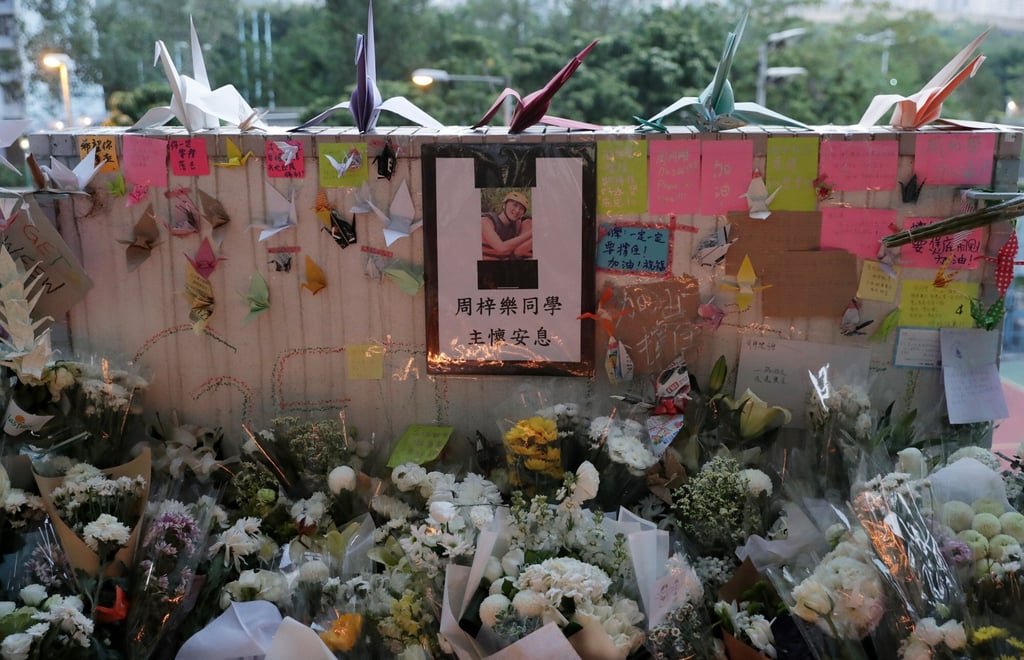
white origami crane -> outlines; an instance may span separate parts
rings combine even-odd
[[[293,144],[286,141],[274,141],[275,146],[281,151],[281,158],[282,164],[286,166],[290,165],[297,156],[299,148],[299,144]]]
[[[11,196],[0,196],[0,232],[6,229],[14,219],[20,211],[23,203],[22,197],[16,193],[1,188],[0,191]],[[4,283],[0,280],[0,287]]]
[[[781,188],[777,188],[769,195],[761,173],[756,171],[753,176],[746,192],[739,196],[747,198],[749,213],[749,217],[753,219],[767,219],[770,215],[769,205]]]
[[[358,204],[350,210],[355,213],[374,213],[384,224],[384,235],[387,247],[401,238],[409,236],[413,231],[422,225],[422,220],[414,220],[415,210],[412,198],[406,181],[404,179],[398,188],[387,214],[374,204],[366,183],[357,193]]]
[[[40,169],[45,173],[53,189],[68,192],[81,192],[88,185],[99,171],[108,162],[106,158],[99,164],[95,164],[96,152],[94,147],[82,161],[72,169],[67,167],[64,163],[51,156],[51,166],[40,165]]]
[[[172,90],[172,99],[170,105],[150,109],[132,128],[139,129],[161,126],[176,117],[189,133],[204,129],[218,128],[222,120],[243,130],[251,129],[268,130],[260,114],[252,108],[231,84],[212,90],[207,73],[202,49],[194,24],[191,20],[191,45],[193,77],[179,74],[163,41],[157,41],[155,48],[155,62],[162,62],[164,71]]]
[[[971,56],[990,31],[986,30],[963,49],[917,93],[907,97],[894,94],[877,95],[872,100],[858,124],[866,126],[874,125],[895,105],[890,125],[894,127],[908,129],[917,129],[934,121],[940,117],[943,101],[961,84],[976,73],[986,58],[982,55]]]
[[[253,225],[263,227],[258,240],[263,241],[286,229],[297,226],[297,219],[293,189],[287,198],[271,185],[266,183],[267,220],[263,223]]]
[[[20,137],[31,123],[32,119],[22,119],[18,120],[4,120],[0,121],[0,163],[20,175],[22,174],[19,170],[4,157],[3,152],[14,143],[14,141]]]

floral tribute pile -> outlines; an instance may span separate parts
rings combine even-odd
[[[344,413],[324,419],[276,418],[265,428],[218,429],[144,414],[145,376],[117,358],[63,358],[54,350],[44,320],[33,318],[39,283],[0,249],[0,319],[5,399],[0,478],[0,659],[46,658],[462,658],[999,658],[1024,656],[1022,545],[1024,541],[1024,446],[1013,456],[998,456],[977,445],[992,425],[950,427],[939,437],[926,437],[914,424],[914,410],[873,410],[864,383],[818,383],[804,410],[784,410],[748,391],[730,397],[730,368],[721,358],[704,380],[688,373],[681,357],[665,367],[683,387],[663,398],[652,378],[649,400],[634,393],[601,401],[558,402],[540,393],[523,409],[495,411],[499,435],[477,431],[474,453],[451,447],[429,464],[394,463],[363,433],[346,425]]]

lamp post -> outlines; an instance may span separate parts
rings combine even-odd
[[[808,32],[808,28],[792,28],[778,32],[769,34],[764,42],[758,47],[758,74],[756,92],[756,102],[760,105],[764,106],[766,102],[766,85],[768,80],[789,77],[796,75],[803,75],[808,72],[801,67],[768,67],[768,51],[783,47],[789,42],[802,36]]]
[[[452,74],[445,70],[429,68],[419,68],[414,71],[411,78],[413,83],[421,87],[427,87],[436,82],[475,82],[486,83],[492,86],[496,85],[509,86],[509,81],[506,77],[497,76],[470,74]],[[503,121],[506,126],[510,124],[512,112],[511,97],[506,97],[503,107]]]
[[[69,82],[69,70],[74,67],[74,62],[67,54],[61,53],[51,53],[44,56],[42,61],[44,65],[50,68],[55,68],[59,70],[61,89],[66,119],[66,127],[70,128],[73,124],[73,120]]]

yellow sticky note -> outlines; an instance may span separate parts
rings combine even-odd
[[[767,139],[767,151],[765,183],[769,191],[779,190],[770,206],[772,210],[812,211],[817,210],[817,194],[813,182],[818,175],[818,159],[819,139],[815,137],[775,137]]]
[[[635,140],[609,141],[604,140],[597,143],[597,211],[598,215],[642,214],[647,212],[648,184],[647,141]]]
[[[436,458],[444,448],[452,433],[454,427],[448,427],[424,425],[410,425],[398,440],[396,445],[387,463],[387,467],[395,467],[404,463],[424,464]]]
[[[880,265],[877,261],[865,260],[863,266],[856,297],[865,300],[871,300],[894,303],[896,297],[897,287],[901,270],[899,266],[893,267],[896,277],[890,276]]]
[[[336,187],[358,187],[367,180],[369,170],[366,143],[326,143],[318,145],[319,158],[318,163],[320,185],[325,188]]]
[[[900,310],[900,326],[936,327],[974,327],[974,322],[970,312],[970,301],[979,295],[979,283],[953,282],[941,288],[936,288],[930,280],[908,280],[902,282],[899,306]]]
[[[383,376],[384,347],[378,344],[351,344],[346,346],[345,352],[346,358],[346,372],[348,380],[380,380]]]
[[[96,164],[107,161],[100,170],[101,173],[116,172],[119,170],[119,164],[116,147],[116,140],[114,135],[95,135],[91,136],[80,136],[79,143],[80,158],[84,159],[94,148],[96,149],[95,160]]]

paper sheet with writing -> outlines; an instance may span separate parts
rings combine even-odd
[[[822,175],[826,175],[836,191],[891,190],[897,188],[898,147],[899,143],[896,139],[878,140],[823,140],[820,147],[819,170]]]
[[[941,358],[939,338],[939,329],[933,328],[912,328],[907,327],[899,329],[896,341],[893,363],[895,367],[916,368],[939,368],[941,364]]]
[[[816,137],[770,137],[767,141],[767,156],[765,182],[769,191],[780,188],[771,207],[774,210],[812,211],[817,208],[817,197],[813,182],[818,175],[818,156],[819,142]]]
[[[701,164],[700,187],[701,211],[702,215],[714,215],[732,211],[747,211],[747,202],[743,195],[749,185],[753,168],[753,143],[749,140],[720,140],[703,142],[701,153]]]
[[[627,140],[625,141],[599,141],[597,147],[597,211],[598,215],[643,214],[647,209],[647,142],[640,140]]]
[[[994,133],[945,132],[933,134],[917,134],[915,146],[915,159],[914,170],[920,180],[924,180],[931,185],[957,185],[972,184],[987,185],[991,183],[996,136]]]
[[[821,247],[843,249],[861,258],[872,259],[877,257],[881,244],[880,239],[892,233],[897,217],[896,211],[884,209],[865,209],[834,207],[827,207],[821,210],[822,221],[821,234]]]
[[[648,189],[648,213],[653,214],[698,214],[700,209],[701,140],[651,140],[648,145],[649,160]]]
[[[801,428],[805,426],[804,413],[812,388],[809,372],[817,374],[822,367],[828,365],[830,381],[838,385],[846,384],[867,385],[869,376],[870,349],[861,347],[798,341],[762,336],[748,336],[742,338],[737,375],[736,392],[739,397],[748,388],[770,405],[782,405],[793,413],[791,426]]]
[[[901,314],[899,324],[903,326],[942,327],[972,327],[974,323],[970,313],[970,300],[978,296],[979,283],[959,282],[952,282],[941,288],[935,287],[932,281],[922,280],[904,280],[901,284],[901,290],[899,306]]]
[[[951,424],[962,424],[1006,419],[1009,415],[997,366],[1000,333],[975,328],[944,328],[940,330],[943,377],[949,420]]]
[[[902,270],[901,266],[894,266],[895,278],[886,272],[877,261],[865,260],[862,264],[861,275],[857,292],[857,298],[864,300],[872,300],[891,303],[895,301],[898,287],[899,279]]]

